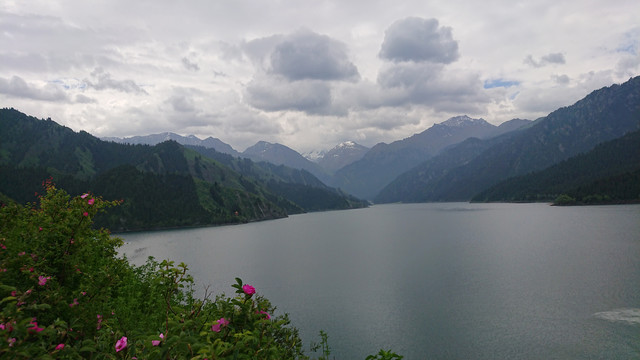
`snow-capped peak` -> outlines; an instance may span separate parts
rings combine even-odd
[[[340,149],[341,148],[355,148],[357,144],[352,141],[346,141],[339,144],[334,148],[336,148]]]
[[[481,123],[486,121],[482,118],[478,119],[470,118],[470,117],[466,115],[463,115],[459,116],[453,117],[441,123],[441,125],[443,125],[451,127],[461,127],[466,125],[470,123],[474,123],[479,122]]]
[[[327,151],[321,150],[315,150],[313,151],[307,152],[303,154],[302,155],[309,160],[313,162],[317,162],[325,156],[326,152]]]

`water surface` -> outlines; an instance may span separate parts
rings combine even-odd
[[[213,292],[233,294],[231,286],[236,276],[253,285],[283,312],[289,313],[294,326],[299,328],[305,344],[318,340],[318,330],[328,331],[332,355],[339,359],[363,359],[381,348],[390,349],[411,359],[640,359],[640,205],[567,207],[552,207],[545,204],[490,204],[440,203],[427,204],[380,205],[365,209],[304,214],[283,219],[243,225],[127,234],[121,236],[127,242],[122,250],[136,264],[142,264],[147,256],[186,262],[201,288],[208,284]]]

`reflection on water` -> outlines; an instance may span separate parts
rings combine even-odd
[[[272,221],[235,226],[125,234],[126,243],[122,250],[134,263],[141,264],[147,256],[187,263],[197,283],[218,292],[232,293],[230,286],[236,276],[253,285],[282,311],[288,313],[307,344],[318,339],[319,330],[327,331],[332,352],[338,359],[363,359],[381,348],[392,349],[410,359],[554,359],[585,359],[640,358],[640,324],[637,320],[640,304],[640,206],[552,207],[545,204],[445,204],[378,205],[367,209],[306,214]]]

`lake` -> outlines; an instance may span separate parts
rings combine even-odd
[[[240,277],[279,308],[276,313],[289,313],[293,325],[299,329],[307,352],[311,341],[319,341],[318,331],[323,330],[328,333],[332,359],[362,359],[382,348],[392,350],[410,359],[640,359],[640,205],[553,207],[546,204],[498,204],[430,203],[378,205],[365,209],[304,214],[278,220],[230,226],[121,234],[126,243],[121,250],[134,264],[142,264],[148,256],[187,263],[200,289],[207,285],[216,293],[233,294],[234,277]]]

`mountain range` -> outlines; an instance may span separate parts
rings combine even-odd
[[[173,140],[183,145],[203,146],[202,147],[214,149],[219,152],[229,154],[235,156],[240,156],[241,154],[229,145],[217,138],[209,137],[203,140],[193,135],[183,136],[170,132],[166,132],[162,133],[140,136],[134,136],[125,138],[113,137],[103,137],[102,140],[120,143],[136,145],[140,144],[149,145],[155,145],[165,141]]]
[[[249,221],[284,216],[288,213],[366,206],[359,198],[369,199],[377,203],[443,201],[551,201],[561,194],[579,203],[640,201],[640,192],[637,188],[639,147],[633,134],[640,129],[640,76],[623,83],[596,90],[571,106],[564,107],[534,121],[515,119],[496,126],[484,120],[461,116],[454,117],[407,138],[386,144],[381,142],[369,149],[353,142],[345,142],[328,151],[315,152],[320,155],[312,161],[284,145],[261,141],[241,153],[213,136],[202,141],[194,136],[183,136],[167,133],[121,139],[111,138],[100,140],[84,132],[76,133],[49,120],[37,120],[12,109],[0,110],[2,143],[0,147],[0,170],[5,174],[0,181],[0,191],[21,200],[33,193],[33,180],[46,174],[75,189],[92,186],[116,197],[118,187],[140,186],[130,196],[141,204],[142,183],[149,182],[158,187],[156,196],[169,193],[187,201],[179,206],[165,199],[165,205],[184,209],[185,215],[164,223],[173,226],[195,223]],[[134,213],[131,219],[139,227],[149,223],[149,219],[137,219]],[[186,202],[199,211],[189,212],[183,207]],[[230,205],[241,210],[240,220]],[[136,228],[130,224],[118,224],[124,229]],[[133,208],[124,208],[131,215]],[[154,145],[127,145],[118,143]]]
[[[508,178],[542,170],[569,158],[588,152],[601,143],[622,137],[626,134],[640,129],[640,77],[635,77],[623,84],[603,88],[595,91],[573,105],[559,109],[523,128],[488,139],[468,139],[425,161],[400,176],[382,190],[375,198],[376,202],[468,201],[481,192]],[[619,157],[633,165],[633,154],[620,152]],[[508,200],[503,198],[495,200]]]
[[[471,137],[486,138],[498,135],[527,125],[530,121],[517,119],[512,120],[497,126],[493,125],[482,119],[474,119],[467,116],[458,116],[433,126],[426,130],[405,139],[396,141],[389,144],[380,143],[371,148],[362,159],[347,165],[336,172],[330,183],[356,196],[367,199],[374,199],[375,195],[398,176],[437,154],[446,148]]]
[[[71,194],[94,193],[110,200],[123,199],[124,203],[95,220],[97,224],[119,231],[245,222],[285,217],[289,214],[311,211],[354,208],[368,205],[364,202],[326,185],[305,170],[255,164],[252,160],[235,158],[208,148],[207,152],[226,156],[235,160],[227,164],[170,140],[152,146],[122,144],[101,140],[83,131],[77,133],[48,119],[39,120],[13,109],[0,109],[0,193],[4,202],[7,198],[23,203],[37,201],[37,192],[42,191],[42,182],[48,178]]]
[[[352,142],[341,143],[331,150],[311,152],[308,159],[284,145],[259,142],[242,153],[228,150],[218,150],[231,154],[307,170],[327,184],[361,198],[369,199],[375,202],[467,201],[484,190],[508,178],[538,171],[569,158],[588,151],[598,144],[621,136],[638,128],[637,86],[639,81],[637,76],[623,84],[610,86],[593,92],[573,105],[561,108],[535,121],[514,119],[495,126],[482,119],[475,119],[464,115],[451,118],[407,138],[389,143],[380,143],[369,149]],[[191,141],[193,137],[186,137],[178,142]],[[210,147],[207,143],[200,146]]]
[[[554,201],[558,196],[563,195],[577,203],[596,203],[627,202],[640,199],[640,129],[615,139],[600,144],[591,150],[541,170],[521,176],[511,177],[481,192],[473,197],[471,201],[480,202],[504,201],[517,202],[544,201]]]
[[[317,163],[326,171],[333,175],[338,170],[352,163],[361,159],[370,149],[352,141],[347,141],[337,145],[329,151],[323,153],[323,155],[317,159]]]
[[[325,183],[362,198],[372,199],[382,188],[403,172],[436,154],[443,149],[470,137],[486,138],[511,131],[531,122],[527,120],[515,119],[504,123],[499,126],[492,125],[482,119],[473,119],[467,116],[459,116],[447,120],[411,137],[388,144],[380,143],[370,149],[352,141],[344,142],[327,151],[315,152],[322,155],[311,160],[285,145],[260,141],[240,153],[219,139],[210,137],[202,140],[192,135],[184,136],[172,133],[165,133],[125,138],[103,138],[103,140],[134,144],[145,144],[154,145],[167,140],[174,140],[184,145],[200,146],[238,157],[248,158],[258,162],[262,161],[308,171]]]

